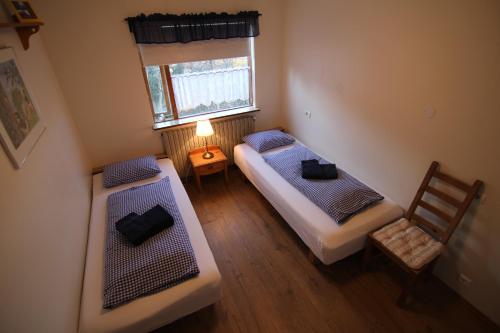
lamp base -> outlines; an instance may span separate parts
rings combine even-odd
[[[212,152],[208,151],[206,151],[202,156],[203,159],[210,159],[214,157],[214,154]]]

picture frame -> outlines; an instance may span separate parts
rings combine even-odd
[[[8,10],[15,20],[20,23],[39,25],[37,24],[44,24],[38,17],[34,11],[29,1],[25,0],[4,0]]]
[[[32,94],[27,84],[17,63],[13,49],[9,48],[0,49],[0,141],[6,153],[12,162],[14,167],[18,169],[22,167],[28,156],[35,146],[46,128],[44,120],[37,107]]]

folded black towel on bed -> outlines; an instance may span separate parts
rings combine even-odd
[[[122,226],[128,223],[132,220],[136,218],[139,215],[133,212],[132,212],[116,222],[115,225],[116,228],[119,232],[122,227]]]
[[[115,227],[127,240],[135,246],[138,246],[151,237],[157,234],[163,230],[173,225],[174,221],[173,217],[160,205],[157,205],[152,208],[141,215],[138,215],[134,213],[129,214],[120,220],[116,222]]]
[[[321,179],[323,172],[321,167],[319,164],[318,160],[314,159],[312,160],[305,160],[301,161],[302,167],[302,178],[307,179]]]
[[[337,169],[335,164],[323,164],[319,166],[321,166],[323,174],[323,178],[321,179],[336,179],[338,178],[338,174]]]
[[[302,165],[302,178],[307,179],[336,179],[338,176],[337,170],[335,164],[319,164],[319,160],[313,159],[311,160],[305,160],[301,161]]]

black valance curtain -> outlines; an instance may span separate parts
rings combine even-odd
[[[235,14],[219,13],[171,15],[173,14],[156,14],[146,15],[142,14],[135,17],[131,17],[127,18],[130,30],[134,35],[137,44],[142,44],[187,43],[193,41],[215,39],[224,39],[242,37],[255,37],[259,35],[259,28],[258,19],[260,15],[257,11],[246,11]]]

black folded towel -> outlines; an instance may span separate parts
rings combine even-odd
[[[322,170],[321,166],[319,164],[318,160],[314,159],[312,160],[305,160],[301,161],[302,167],[302,178],[307,179],[321,179],[323,173]]]
[[[321,166],[323,174],[323,178],[321,179],[336,179],[338,178],[338,174],[337,169],[335,164],[323,164],[319,166]]]
[[[337,170],[335,164],[319,164],[319,161],[315,159],[311,160],[305,160],[301,161],[302,165],[302,178],[307,179],[319,179],[323,180],[328,179],[336,179],[338,176]]]
[[[128,223],[132,220],[136,218],[139,215],[134,212],[132,212],[116,222],[115,225],[116,228],[119,232],[122,227],[122,226]]]
[[[141,215],[139,215],[132,213],[117,221],[115,225],[116,229],[130,242],[135,246],[138,246],[151,237],[157,234],[163,230],[173,225],[174,221],[173,217],[160,205],[157,205],[152,208]]]

